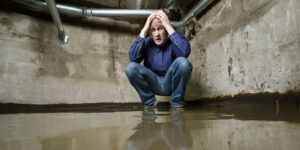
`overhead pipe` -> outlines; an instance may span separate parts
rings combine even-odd
[[[96,17],[132,17],[145,18],[149,16],[152,13],[159,10],[151,9],[100,9],[92,8],[80,7],[64,5],[60,4],[56,4],[56,6],[60,13],[67,14],[65,15],[78,16],[83,18]],[[48,5],[44,2],[39,2],[39,5],[44,7],[44,6]]]
[[[58,33],[58,39],[61,43],[66,44],[67,44],[69,38],[67,34],[65,33],[60,17],[57,9],[56,6],[55,0],[46,0],[48,8],[54,22],[57,27]]]
[[[56,7],[58,11],[62,14],[68,15],[71,16],[86,18],[93,17],[132,17],[145,18],[149,16],[149,15],[154,12],[159,10],[155,9],[105,9],[89,8],[83,7],[73,6],[62,4],[56,4]],[[36,0],[13,0],[16,2],[27,6],[32,9],[34,9],[38,11],[42,11],[46,9],[47,9],[47,3],[42,1]]]
[[[92,16],[99,17],[132,17],[147,18],[152,12],[159,11],[156,9],[100,9],[90,8],[71,6],[59,4],[56,4],[56,8],[60,11],[58,12],[68,15],[79,16],[84,18],[88,18]],[[199,0],[199,1],[183,18],[179,21],[171,21],[171,24],[176,27],[181,27],[187,24],[187,22],[196,16],[211,4],[214,0]],[[32,3],[39,6],[39,8],[43,7],[47,7],[47,3],[37,0],[29,0],[30,2],[29,3],[25,3],[23,2],[24,5],[29,5],[30,3],[30,7],[33,7]]]
[[[146,10],[128,9],[86,9],[86,14],[89,18],[89,16],[104,17],[134,17],[145,18],[149,16],[149,15],[157,10],[150,9]]]
[[[71,6],[59,4],[55,4],[55,0],[46,0],[47,3],[37,0],[14,0],[17,2],[27,6],[38,11],[45,11],[48,5],[50,12],[50,13],[54,21],[57,26],[59,32],[58,35],[59,40],[63,43],[67,43],[68,41],[68,37],[64,31],[58,12],[58,11],[63,14],[74,16],[78,16],[83,18],[96,17],[125,17],[146,18],[152,13],[159,10],[155,9],[100,9],[80,7],[75,6]],[[180,27],[185,26],[188,22],[188,21],[192,19],[200,13],[215,0],[199,0],[199,1],[183,18],[179,21],[171,21],[171,24],[175,27]],[[170,0],[170,3],[174,1]]]
[[[190,20],[194,17],[196,16],[211,4],[214,0],[199,0],[199,2],[184,16],[180,21],[174,22],[171,21],[171,24],[176,27],[181,27],[187,24],[189,20]]]

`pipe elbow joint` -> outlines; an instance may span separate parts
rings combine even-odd
[[[62,44],[67,44],[69,40],[69,36],[64,32],[59,32],[58,35],[58,41]]]

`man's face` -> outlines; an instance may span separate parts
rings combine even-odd
[[[154,20],[153,18],[150,29],[151,35],[156,45],[160,46],[166,43],[168,36],[167,38],[167,33],[161,22],[158,18],[155,18]]]

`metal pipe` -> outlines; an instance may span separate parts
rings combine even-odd
[[[66,44],[68,41],[68,36],[64,31],[58,12],[58,11],[63,14],[85,18],[88,18],[92,16],[97,17],[120,17],[124,18],[125,17],[146,18],[152,13],[159,10],[153,9],[100,9],[80,7],[64,5],[59,4],[55,4],[55,0],[46,0],[47,3],[43,2],[39,0],[14,0],[14,1],[24,5],[34,10],[41,11],[45,11],[48,5],[48,7],[51,15],[57,27],[58,31],[58,38],[60,42]],[[190,20],[194,17],[196,16],[211,4],[214,0],[199,0],[199,1],[183,18],[179,21],[171,21],[171,24],[175,27],[180,27],[185,26],[188,22]],[[170,0],[168,4],[173,3],[173,0]]]
[[[146,18],[152,13],[156,11],[158,11],[158,9],[103,9],[87,8],[83,8],[70,6],[62,5],[58,4],[57,7],[60,12],[68,14],[76,14],[81,16],[82,17],[87,18],[92,16],[97,17],[131,17]],[[176,27],[181,27],[185,25],[189,20],[196,16],[211,4],[214,0],[200,0],[180,21],[171,21],[171,24]]]
[[[165,7],[165,8],[169,8],[172,4],[173,6],[174,0],[169,0]]]
[[[54,22],[57,27],[58,33],[58,39],[61,43],[66,44],[68,41],[68,36],[64,31],[64,30],[59,14],[57,9],[56,6],[55,0],[46,0],[47,4],[48,7],[51,15]]]
[[[149,15],[158,10],[151,10],[149,9],[145,10],[127,9],[87,9],[88,16],[91,15],[91,16],[102,17],[134,17],[145,18],[149,16]]]
[[[152,13],[159,10],[153,9],[103,9],[89,8],[72,6],[57,4],[56,3],[56,7],[60,13],[61,13],[73,16],[79,16],[85,18],[92,17],[132,17],[145,18],[149,16]],[[35,3],[43,7],[48,5],[44,2],[38,2],[38,1]]]
[[[149,16],[152,13],[159,10],[151,9],[146,9],[148,10],[143,9],[139,10],[135,9],[98,9],[92,8],[76,7],[64,5],[57,4],[57,9],[58,7],[59,12],[66,14],[79,16],[85,18],[92,17],[125,17],[127,18],[132,17],[145,18]]]
[[[71,15],[79,16],[85,18],[92,17],[90,16],[103,17],[135,17],[144,18],[148,17],[151,13],[159,10],[153,9],[152,10],[146,9],[103,9],[87,8],[71,6],[66,5],[56,4],[56,6],[59,12],[64,14]],[[199,0],[199,1],[183,18],[179,21],[171,21],[171,24],[176,27],[181,27],[185,25],[189,20],[196,16],[211,4],[214,0]],[[32,8],[32,3],[33,3],[40,6],[38,7],[42,7],[48,5],[44,2],[42,2],[38,0],[26,0],[31,2],[29,2],[29,3]],[[26,6],[26,3],[22,3],[25,4]]]
[[[211,4],[214,0],[199,0],[199,2],[184,16],[180,21],[176,22],[171,22],[172,25],[176,27],[181,27],[185,25],[189,20],[196,16]]]

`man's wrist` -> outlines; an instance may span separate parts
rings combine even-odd
[[[165,25],[165,28],[169,35],[170,35],[175,32],[175,30],[170,24],[166,24],[168,25]]]
[[[145,38],[146,34],[146,32],[143,28],[142,31],[141,31],[139,36],[143,38]]]

